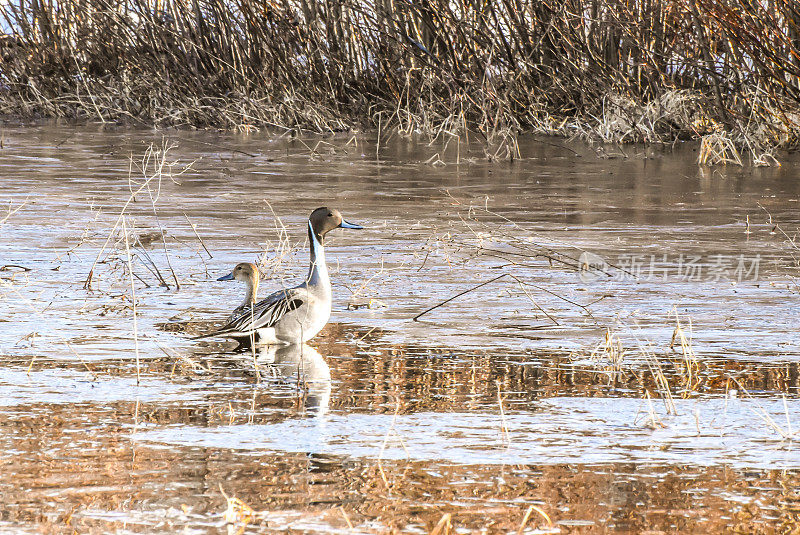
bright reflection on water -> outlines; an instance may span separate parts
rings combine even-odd
[[[668,416],[661,407],[651,414],[645,402],[636,399],[550,398],[538,404],[531,413],[505,415],[486,413],[417,413],[395,417],[384,414],[333,414],[324,417],[291,419],[270,425],[245,425],[171,428],[137,433],[134,438],[140,441],[215,448],[335,455],[346,457],[448,462],[459,464],[594,464],[619,462],[708,465],[724,464],[736,467],[764,469],[792,469],[800,467],[800,450],[771,428],[772,421],[789,433],[783,404],[777,401],[726,399],[681,401],[677,403],[678,415]],[[794,416],[800,413],[800,402],[794,400],[785,407]]]
[[[800,426],[800,328],[797,247],[789,240],[800,228],[797,158],[787,156],[781,168],[697,168],[692,148],[606,147],[601,151],[561,140],[524,140],[519,162],[489,164],[477,147],[446,148],[400,139],[384,140],[378,159],[374,139],[346,136],[314,141],[169,131],[176,172],[193,163],[182,175],[160,181],[155,209],[144,192],[126,208],[137,309],[136,342],[125,237],[112,229],[141,176],[141,158],[150,142],[162,147],[162,134],[105,127],[8,127],[2,132],[0,201],[11,210],[0,231],[0,531],[216,533],[225,528],[226,492],[255,510],[232,532],[430,532],[447,513],[455,531],[514,533],[533,504],[551,517],[554,526],[532,511],[526,529],[590,532],[770,532],[796,525],[800,464],[796,433]],[[263,259],[263,293],[296,282],[306,273],[305,221],[309,211],[328,204],[367,230],[333,233],[326,246],[334,293],[333,321],[309,345],[238,352],[222,341],[189,339],[220,321],[242,299],[243,287],[215,281],[238,262]],[[503,273],[511,274],[431,311],[414,323],[415,314]],[[573,267],[586,250],[604,269],[581,276]],[[758,258],[759,273],[737,277],[739,258],[749,267]],[[426,165],[436,152],[447,166]],[[92,289],[83,286],[94,265]]]

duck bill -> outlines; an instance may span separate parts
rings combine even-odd
[[[339,226],[340,228],[353,229],[364,229],[364,227],[363,226],[348,222],[346,220],[342,220],[341,224]]]
[[[219,281],[223,281],[234,280],[234,277],[233,272],[230,273],[217,279]]]

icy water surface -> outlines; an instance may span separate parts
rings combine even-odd
[[[520,161],[490,164],[477,146],[430,145],[393,137],[376,146],[374,137],[292,138],[51,126],[4,126],[0,154],[0,479],[0,532],[281,533],[487,532],[770,532],[795,530],[800,514],[800,369],[800,291],[796,232],[800,229],[798,160],[788,156],[781,168],[697,168],[693,148],[593,147],[551,139],[523,141]],[[320,204],[338,208],[365,231],[335,231],[325,245],[335,293],[330,326],[305,346],[238,352],[227,341],[190,339],[219,323],[243,297],[242,286],[215,281],[241,260],[261,263],[262,295],[302,278],[307,268],[305,220]]]

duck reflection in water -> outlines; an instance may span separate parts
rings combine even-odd
[[[327,413],[330,401],[331,387],[331,381],[330,368],[320,353],[315,349],[305,344],[294,344],[283,346],[272,345],[257,347],[256,360],[262,374],[271,377],[297,385],[304,395],[305,407],[310,413],[321,415]]]

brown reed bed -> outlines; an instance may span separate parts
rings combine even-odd
[[[630,1],[604,0],[461,2],[426,0],[420,2],[273,0],[265,3],[252,0],[69,0],[59,1],[20,0],[0,6],[0,25],[9,34],[0,36],[0,113],[165,125],[186,125],[248,131],[267,127],[288,132],[331,132],[364,128],[449,139],[476,135],[485,141],[487,158],[506,159],[518,157],[516,136],[525,131],[618,142],[666,142],[722,132],[750,153],[756,163],[769,163],[772,148],[796,146],[800,114],[800,12],[791,0],[752,2],[697,0]]]

